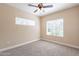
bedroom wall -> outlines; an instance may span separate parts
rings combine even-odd
[[[77,6],[75,7],[61,11],[57,12],[44,16],[39,19],[41,19],[40,22],[41,23],[40,28],[40,30],[41,34],[40,32],[41,37],[40,35],[41,39],[53,42],[53,41],[62,43],[67,44],[74,46],[79,46],[79,6]],[[56,19],[59,17],[62,17],[64,20],[64,37],[62,37],[50,36],[46,35],[46,24],[45,26],[46,22],[46,21]]]
[[[27,42],[35,40],[39,40],[40,34],[40,29],[39,31],[40,27],[39,18],[34,15],[31,14],[27,12],[24,12],[15,8],[10,6],[6,4],[0,4],[0,49],[14,46],[15,45],[16,45]],[[16,17],[21,17],[27,19],[34,20],[36,24],[35,26],[30,26],[16,25],[15,22]]]

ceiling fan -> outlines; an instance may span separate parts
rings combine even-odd
[[[43,3],[39,3],[38,5],[28,4],[28,6],[39,8],[35,10],[34,11],[35,14],[38,10],[38,9],[41,10],[44,8],[50,8],[54,6],[52,5],[45,5],[44,7]]]

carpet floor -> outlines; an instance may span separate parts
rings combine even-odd
[[[45,41],[40,40],[32,43],[30,43],[26,45],[22,46],[12,49],[6,51],[0,52],[0,56],[79,56],[79,50],[77,49],[72,48],[60,45],[53,43],[52,43]]]

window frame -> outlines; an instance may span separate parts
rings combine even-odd
[[[60,37],[64,37],[64,19],[62,18],[57,18],[59,19],[47,20],[46,23],[46,35],[49,36],[53,36]],[[63,22],[63,35],[57,35],[59,34],[52,35],[48,34],[48,26],[47,22],[57,21],[58,20],[62,20]],[[56,32],[56,31],[55,30],[55,32]]]
[[[20,25],[27,26],[35,26],[36,24],[37,23],[33,20],[20,17],[16,17],[15,22],[16,25]],[[31,22],[32,22],[32,23],[31,24]]]

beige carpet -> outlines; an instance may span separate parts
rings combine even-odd
[[[40,40],[41,41],[37,41],[23,46],[16,48],[5,51],[4,52],[0,52],[0,56],[79,56],[79,50],[73,48],[67,47],[53,43],[48,42]]]

